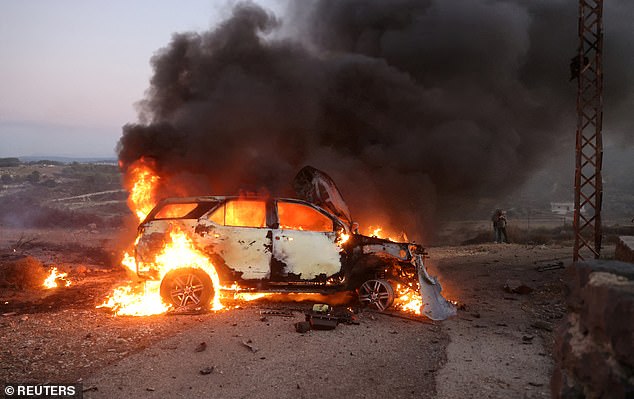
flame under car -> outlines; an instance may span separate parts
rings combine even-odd
[[[348,225],[336,216],[314,204],[296,199],[209,196],[205,197],[173,198],[162,200],[139,226],[139,238],[136,245],[136,262],[138,275],[148,279],[161,280],[161,296],[165,302],[176,307],[203,307],[208,305],[220,289],[239,289],[254,292],[307,292],[328,293],[340,291],[357,291],[361,303],[382,311],[391,306],[395,297],[394,288],[398,284],[410,284],[416,280],[424,252],[422,246],[354,234]],[[209,272],[184,260],[175,262],[166,273],[161,271],[154,258],[168,242],[172,231],[181,231],[188,236],[196,250],[207,258],[217,274],[219,283],[215,284]]]

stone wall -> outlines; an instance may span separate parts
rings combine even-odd
[[[615,252],[615,259],[620,261],[634,263],[634,236],[619,236],[618,239]]]
[[[567,267],[565,274],[567,289],[568,316],[557,331],[554,351],[555,365],[551,382],[552,398],[634,398],[634,264],[614,261],[590,261],[577,263]]]

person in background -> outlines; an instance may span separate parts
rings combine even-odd
[[[506,229],[507,221],[506,216],[506,212],[501,209],[496,209],[492,217],[493,229],[494,227],[495,241],[497,243],[509,243],[507,234]]]

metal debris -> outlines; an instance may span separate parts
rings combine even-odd
[[[294,325],[296,332],[301,333],[305,333],[309,331],[310,331],[311,327],[310,323],[307,321],[301,321],[303,322],[298,322],[294,324]]]
[[[423,303],[421,313],[433,320],[444,320],[457,314],[457,310],[455,306],[441,295],[442,287],[436,278],[429,275],[423,263],[423,256],[420,254],[416,254],[414,260],[418,273],[419,287]]]

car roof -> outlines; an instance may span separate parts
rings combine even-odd
[[[181,197],[170,197],[162,199],[158,204],[181,203],[196,203],[215,202],[219,202],[231,199],[253,200],[268,201],[284,201],[307,204],[322,209],[324,209],[315,204],[304,200],[293,198],[282,198],[262,196],[239,196],[203,196]]]
[[[282,201],[307,205],[337,220],[345,225],[343,221],[335,215],[327,210],[311,202],[299,199],[289,198],[281,198],[266,196],[243,196],[236,195],[232,196],[204,196],[182,197],[170,197],[162,199],[155,207],[153,211],[150,215],[155,213],[158,208],[168,204],[198,203],[221,202],[232,199],[234,199],[268,201]]]

